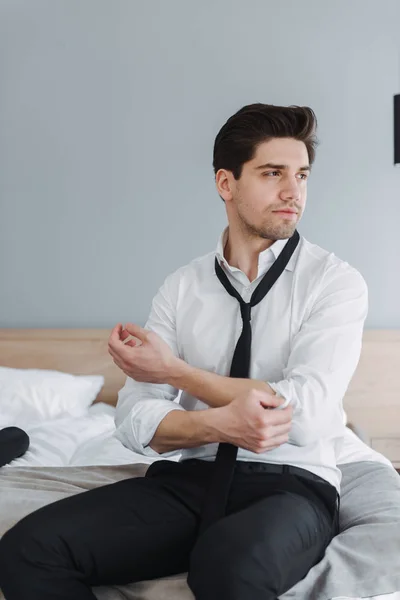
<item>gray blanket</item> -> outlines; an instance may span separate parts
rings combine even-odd
[[[310,570],[306,577],[281,596],[279,600],[327,600],[338,596],[367,597],[400,591],[400,477],[392,468],[380,463],[370,461],[340,465],[343,476],[342,485],[340,524],[340,534],[333,539],[326,551],[324,558]],[[22,517],[40,507],[64,497],[130,477],[143,476],[148,468],[148,463],[116,466],[56,467],[11,467],[0,470],[0,536]],[[186,584],[186,573],[166,578],[120,586],[92,588],[98,600],[193,600],[194,596]]]

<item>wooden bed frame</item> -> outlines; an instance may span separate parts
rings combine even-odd
[[[400,330],[368,330],[364,331],[362,351],[360,361],[344,398],[344,406],[350,423],[360,428],[366,435],[371,446],[389,457],[396,467],[400,467]],[[118,391],[124,386],[126,376],[114,363],[108,352],[107,344],[111,329],[0,329],[0,365],[17,368],[33,368],[57,370],[74,374],[99,374],[105,377],[105,385],[95,402],[101,401],[112,405],[116,404]]]
[[[96,401],[116,405],[118,392],[124,385],[126,376],[114,363],[108,351],[108,340],[112,329],[0,329],[0,366],[26,369],[30,368],[55,370],[78,375],[104,375],[105,383]]]

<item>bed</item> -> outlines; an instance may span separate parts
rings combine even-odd
[[[110,331],[101,329],[60,330],[52,329],[25,330],[3,329],[0,333],[0,366],[8,368],[46,370],[78,376],[101,377],[102,381],[93,401],[81,410],[41,416],[36,420],[23,410],[13,422],[26,430],[30,437],[30,447],[26,453],[0,469],[0,536],[23,516],[44,505],[63,497],[128,477],[143,476],[154,459],[134,453],[123,446],[115,436],[114,416],[118,393],[125,381],[125,376],[114,364],[107,350],[107,342]],[[322,600],[352,598],[374,598],[378,600],[400,600],[400,480],[390,461],[361,441],[355,434],[357,423],[349,424],[341,458],[337,460],[343,475],[342,483],[349,498],[354,497],[353,510],[345,512],[341,518],[341,532],[331,543],[323,560],[310,571],[307,577],[281,596],[280,600]],[[193,596],[186,583],[186,573],[181,575],[123,586],[92,588],[98,600],[192,600]],[[356,389],[367,374],[369,378],[375,367],[365,354],[354,379]],[[372,539],[378,555],[389,559],[378,566],[369,564],[370,557],[364,551]],[[395,369],[400,355],[400,343],[393,346],[391,337],[389,368]],[[358,496],[361,482],[373,481],[373,492],[364,500]],[[382,515],[381,521],[373,526],[363,518],[368,512]],[[377,332],[365,332],[369,341],[387,339],[386,334]],[[354,572],[352,587],[342,576],[350,567]],[[0,428],[11,424],[8,415],[0,412]],[[179,460],[179,451],[169,456],[169,460]],[[351,398],[355,388],[350,387],[346,396]]]

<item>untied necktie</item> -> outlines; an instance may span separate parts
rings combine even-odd
[[[296,229],[294,233],[288,241],[279,255],[253,292],[249,303],[245,302],[229,280],[219,263],[216,256],[215,261],[215,270],[217,276],[227,291],[239,301],[243,324],[243,328],[235,349],[230,370],[230,377],[248,378],[250,366],[252,333],[251,328],[251,308],[260,302],[272,287],[284,270],[300,240],[300,235]],[[224,516],[229,492],[234,472],[238,447],[229,443],[219,443],[210,483],[207,489],[201,514],[199,534],[214,522]]]

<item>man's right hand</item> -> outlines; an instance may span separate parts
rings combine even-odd
[[[289,433],[291,427],[293,410],[290,405],[283,409],[277,410],[265,410],[271,408],[275,408],[284,402],[283,398],[266,392],[254,389],[247,393],[237,397],[226,406],[214,409],[214,424],[220,432],[222,442],[227,442],[256,453],[261,453],[278,447],[288,441]]]

